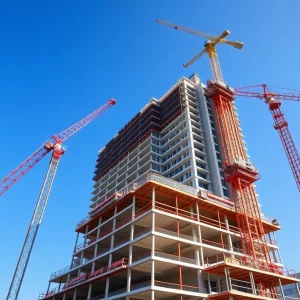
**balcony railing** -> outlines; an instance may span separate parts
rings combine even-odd
[[[155,280],[154,282],[154,286],[166,288],[171,289],[176,289],[180,294],[180,290],[198,293],[208,293],[205,291],[200,291],[200,288],[196,286],[186,285],[181,285],[177,283],[168,282],[164,281],[159,281]],[[151,281],[146,281],[135,285],[131,285],[130,287],[130,291],[133,291],[138,290],[142,288],[150,288],[151,286]],[[117,291],[108,292],[108,297],[119,295],[120,295],[126,292],[126,288],[121,288],[123,289],[115,290]],[[105,299],[105,294],[103,294],[92,298],[89,300],[98,300]]]
[[[232,258],[230,254],[227,254],[223,253],[206,259],[206,263],[207,267],[208,267],[215,264],[227,262],[230,263],[235,264],[238,266],[244,266],[252,268],[259,270],[273,273],[289,277],[296,278],[296,272],[295,270],[282,267],[276,265],[272,263],[268,265],[264,262],[260,261],[254,261],[247,257],[242,257],[242,259],[236,258]]]
[[[70,288],[74,288],[77,286],[91,282],[98,279],[102,277],[110,276],[110,275],[115,273],[122,269],[127,268],[128,262],[128,258],[124,258],[119,260],[112,263],[108,266],[98,269],[91,273],[85,273],[75,278],[63,285],[61,285],[45,292],[40,294],[38,299],[46,299],[54,296],[58,293],[62,292],[64,290],[69,290]]]
[[[86,248],[94,243],[95,243],[104,237],[108,235],[113,232],[113,229],[111,228],[104,231],[99,234],[98,238],[93,239],[86,242],[84,242],[76,246],[74,253],[76,253]],[[147,211],[151,209],[151,204],[148,204],[138,210],[136,212],[134,216],[130,216],[117,223],[115,227],[114,231],[120,228],[134,219],[135,219],[142,214]]]
[[[178,238],[180,238],[191,241],[204,244],[204,246],[207,245],[220,248],[221,249],[230,250],[230,246],[227,244],[222,243],[207,239],[202,238],[202,239],[188,235],[179,233],[172,231],[157,227],[155,228],[156,232],[172,236]],[[240,253],[242,253],[242,249],[238,248],[232,247],[232,251]]]
[[[52,273],[50,277],[50,281],[74,269],[79,266],[81,266],[95,259],[97,259],[109,251],[109,249],[105,249],[98,253],[96,257],[93,257],[88,259],[86,258],[81,261],[83,262],[78,261],[78,263],[71,265],[73,266],[68,266],[56,272]],[[128,240],[130,239],[126,238],[121,240],[120,241],[114,242],[114,246],[112,250],[113,251],[118,247],[130,241]],[[138,237],[151,231],[152,230],[148,228],[139,233],[134,235],[134,239],[136,239]]]
[[[118,192],[123,197],[130,193],[134,191],[146,183],[150,181],[155,181],[159,183],[163,184],[169,187],[174,188],[191,195],[199,197],[199,191],[203,193],[206,197],[208,201],[233,209],[234,207],[234,203],[223,198],[217,196],[208,192],[204,189],[197,189],[178,182],[167,178],[161,175],[151,172],[150,172],[140,177],[138,180],[137,180]],[[76,229],[80,227],[84,224],[91,220],[94,216],[92,217],[89,215],[77,223]],[[262,216],[262,219],[270,223],[275,219],[264,216]],[[100,213],[100,209],[98,213]]]
[[[132,192],[133,192],[140,187],[146,183],[150,181],[155,181],[159,183],[161,183],[168,186],[172,188],[175,188],[183,192],[190,194],[194,196],[198,196],[199,194],[199,189],[194,188],[167,178],[165,178],[165,177],[152,172],[150,172],[142,176],[136,181],[130,184],[123,189],[118,192],[123,196],[121,197],[123,197]],[[208,200],[228,207],[233,207],[233,203],[231,204],[228,200],[217,197],[218,200],[216,200],[216,196],[212,197],[208,194]],[[84,219],[77,223],[76,229],[78,228],[89,221],[92,217],[88,215],[88,216],[84,218]]]

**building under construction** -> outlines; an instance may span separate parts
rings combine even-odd
[[[205,87],[194,73],[190,78],[182,78],[159,100],[153,99],[103,148],[99,151],[94,178],[95,184],[89,214],[75,226],[77,234],[71,265],[51,274],[47,291],[39,295],[39,299],[72,300],[125,299],[239,299],[300,299],[300,295],[295,272],[284,268],[281,259],[274,232],[280,229],[279,223],[274,219],[267,218],[261,213],[253,184],[258,178],[258,173],[250,162],[233,101],[233,93],[229,87],[214,84]],[[283,285],[294,285],[298,296],[284,296]],[[235,124],[232,128],[220,118],[221,112]],[[239,144],[230,143],[232,136],[239,140]],[[216,100],[216,95],[224,102],[220,107]],[[233,111],[230,116],[227,106]],[[226,129],[230,134],[225,139]],[[237,157],[231,153],[241,153]]]

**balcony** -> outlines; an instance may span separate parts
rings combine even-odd
[[[269,290],[261,290],[258,285],[252,286],[250,282],[236,279],[228,278],[228,283],[226,284],[226,278],[218,278],[219,286],[211,288],[210,291],[209,299],[224,300],[228,300],[231,296],[233,300],[238,299],[238,300],[255,299],[284,299],[288,300],[296,299],[300,299],[300,298],[296,298],[286,297],[285,298],[280,294],[272,292]]]
[[[143,175],[138,179],[134,182],[131,183],[119,191],[118,193],[122,194],[122,196],[119,200],[129,194],[137,190],[150,181],[155,183],[164,185],[168,188],[172,188],[176,189],[181,192],[188,194],[194,197],[200,198],[208,204],[206,205],[210,205],[214,203],[221,207],[223,206],[225,209],[229,209],[234,213],[234,203],[224,198],[219,197],[211,193],[207,193],[207,192],[203,190],[206,194],[205,197],[199,196],[199,192],[203,189],[197,189],[175,181],[167,178],[161,175],[156,174],[151,172],[147,172],[149,173]],[[269,217],[262,216],[262,220],[270,224],[264,224],[264,227],[270,231],[273,231],[279,229],[279,226],[273,223]],[[92,219],[89,215],[77,223],[76,230],[77,232],[80,228],[82,229]]]
[[[150,295],[150,290],[153,289],[155,290],[155,295],[156,299],[165,299],[166,296],[171,296],[175,294],[192,295],[199,298],[206,297],[207,295],[206,291],[200,291],[200,288],[196,286],[186,285],[182,285],[175,283],[165,281],[161,281],[155,280],[153,285],[151,285],[151,281],[147,281],[134,285],[130,286],[130,291],[127,293],[130,295],[139,295],[139,293],[143,292],[143,298],[139,298],[137,299],[143,299],[145,296],[145,300],[149,298],[145,291],[149,290],[149,297]],[[126,288],[125,288],[110,292],[109,291],[107,297],[103,294],[92,298],[89,300],[99,300],[106,299],[112,297],[118,296],[117,300],[118,299],[126,295]]]
[[[262,261],[254,261],[247,257],[238,258],[234,258],[227,254],[222,254],[208,259],[205,271],[214,274],[223,276],[225,267],[229,268],[231,276],[237,279],[241,279],[249,277],[249,272],[252,272],[255,280],[262,282],[269,282],[281,280],[282,285],[299,282],[300,280],[296,278],[296,274],[295,270],[290,269],[278,266],[272,263],[268,264]]]
[[[124,258],[112,263],[108,266],[107,267],[103,267],[88,274],[85,273],[73,279],[67,283],[59,286],[40,294],[38,299],[48,299],[54,297],[55,295],[68,290],[73,289],[80,286],[85,285],[92,282],[96,280],[99,280],[121,271],[127,268],[128,262],[127,258]]]

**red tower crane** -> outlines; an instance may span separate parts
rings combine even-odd
[[[289,129],[288,124],[281,109],[281,101],[284,100],[300,101],[300,94],[288,93],[275,93],[270,91],[266,84],[261,84],[261,85],[239,88],[235,89],[236,96],[248,97],[252,97],[262,99],[268,104],[271,113],[274,121],[274,127],[278,132],[291,168],[294,177],[299,191],[300,193],[300,157],[296,147]],[[255,90],[260,87],[259,91]]]
[[[30,256],[39,227],[41,223],[51,189],[57,169],[60,157],[64,154],[65,150],[62,144],[65,141],[78,131],[95,119],[117,102],[112,98],[108,102],[75,124],[68,128],[53,136],[48,140],[28,158],[0,182],[0,195],[1,195],[24,175],[36,164],[51,151],[52,155],[43,185],[35,207],[35,208],[21,252],[7,296],[6,300],[16,300],[18,296]]]

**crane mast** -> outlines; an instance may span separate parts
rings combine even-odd
[[[13,277],[8,293],[6,300],[15,300],[17,299],[30,257],[37,234],[39,229],[47,203],[51,189],[55,176],[61,155],[64,153],[64,149],[62,149],[60,144],[57,144],[56,148],[53,152],[49,165],[47,173],[45,177],[44,182],[37,201],[35,208],[22,249]]]
[[[27,233],[18,261],[8,293],[6,300],[16,300],[18,296],[26,270],[34,244],[43,216],[57,169],[61,155],[64,155],[65,150],[62,146],[62,143],[99,116],[117,102],[113,99],[111,99],[106,103],[81,120],[68,128],[51,137],[30,156],[7,176],[0,181],[0,196],[6,191],[44,157],[51,151],[52,155],[43,185],[38,199],[35,208]]]
[[[300,157],[294,142],[288,126],[288,123],[285,118],[283,113],[280,108],[281,103],[277,101],[269,104],[269,108],[273,117],[274,123],[274,127],[278,132],[285,151],[287,157],[294,177],[299,191],[300,193]]]
[[[300,157],[297,149],[289,129],[287,120],[286,120],[283,112],[281,109],[281,101],[283,100],[300,101],[300,94],[284,93],[274,93],[269,90],[266,84],[261,85],[253,86],[235,89],[235,93],[237,96],[258,98],[260,99],[264,99],[268,105],[274,121],[274,127],[278,132],[292,171],[294,177],[296,182],[297,187],[300,193]],[[258,87],[263,90],[260,92],[253,89]]]

